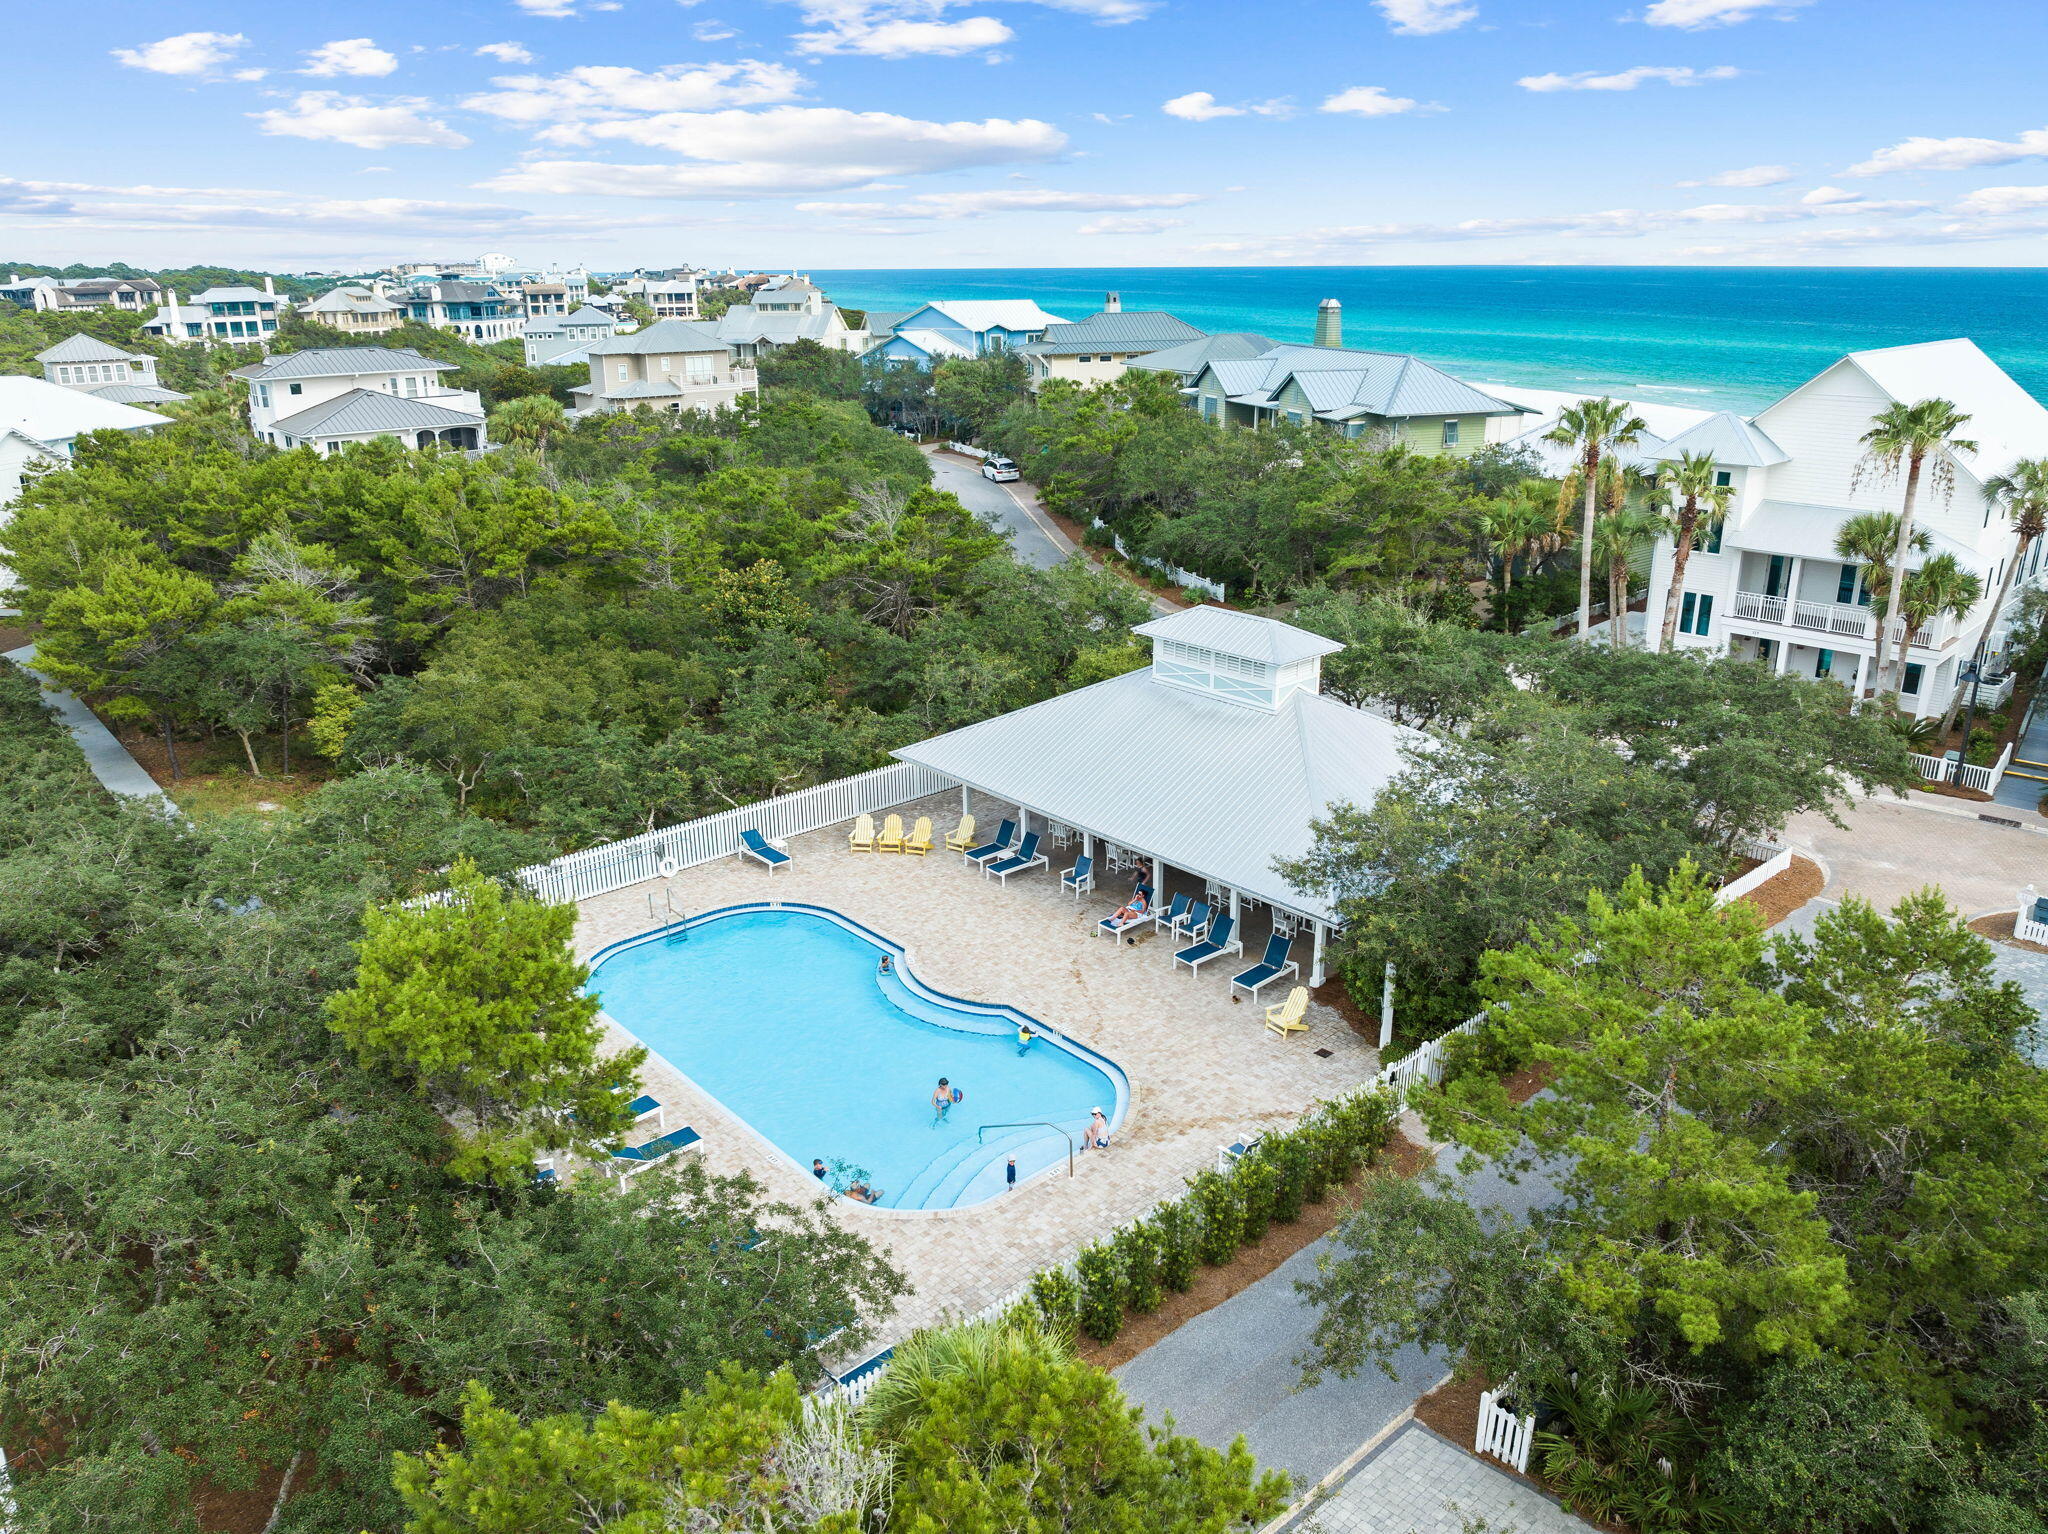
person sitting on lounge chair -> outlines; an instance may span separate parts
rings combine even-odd
[[[1110,919],[1114,924],[1128,924],[1151,914],[1150,891],[1149,887],[1141,883],[1134,890],[1131,900],[1113,913]]]

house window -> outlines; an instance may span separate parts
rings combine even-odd
[[[1907,663],[1905,670],[1903,693],[1916,695],[1920,692],[1924,666],[1919,663]]]
[[[271,402],[268,384],[259,383],[254,386],[256,402],[260,408],[268,408]]]
[[[659,360],[659,368],[662,373],[667,374],[672,371],[672,358],[664,357]]]
[[[1773,554],[1769,556],[1765,585],[1765,594],[1769,596],[1781,596],[1786,594],[1787,577],[1789,572],[1789,560],[1787,556]]]
[[[1836,598],[1837,603],[1845,605],[1853,604],[1866,606],[1870,605],[1871,598],[1868,589],[1862,584],[1860,566],[1855,564],[1843,564],[1839,575]]]
[[[1732,486],[1732,472],[1724,470],[1720,470],[1715,473],[1715,486],[1721,488],[1726,488]]]
[[[420,391],[420,379],[416,376],[407,376],[404,380],[404,392],[407,398],[417,397]]]
[[[621,383],[628,380],[628,363],[622,360],[616,364],[616,380]]]
[[[1459,431],[1460,423],[1454,419],[1447,419],[1442,424],[1442,445],[1447,448],[1458,446],[1459,441]]]
[[[287,384],[288,393],[295,396],[303,394],[303,385],[295,382]]]
[[[1709,634],[1713,607],[1713,597],[1709,594],[1687,592],[1683,595],[1679,625],[1681,632],[1705,638]]]
[[[707,356],[701,357],[693,356],[685,359],[687,383],[694,385],[708,385],[714,381],[715,371],[712,359]]]
[[[1699,551],[1710,555],[1722,553],[1723,522],[1715,521],[1708,526],[1704,542]]]

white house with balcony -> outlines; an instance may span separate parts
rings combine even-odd
[[[476,391],[446,388],[438,376],[455,368],[403,348],[321,348],[273,356],[234,373],[249,383],[249,424],[254,435],[283,449],[309,445],[325,456],[349,444],[391,437],[410,447],[445,446],[471,450],[486,446],[484,408]]]
[[[1852,353],[1751,418],[1717,413],[1667,438],[1647,438],[1632,454],[1639,467],[1652,468],[1689,451],[1711,454],[1718,479],[1734,493],[1724,525],[1705,535],[1688,562],[1677,627],[1679,646],[1747,656],[1779,670],[1857,686],[1873,679],[1875,633],[1863,571],[1835,550],[1841,524],[1859,513],[1901,511],[1904,474],[1887,479],[1869,468],[1860,438],[1885,407],[1942,397],[1970,418],[1958,436],[1977,442],[1977,451],[1946,454],[1953,489],[1944,495],[1932,462],[1923,471],[1914,520],[1930,541],[1910,566],[1946,552],[1981,579],[1985,596],[1967,616],[1939,619],[1909,637],[1903,703],[1918,717],[1943,712],[1988,625],[1995,655],[2005,620],[1989,608],[2017,539],[2010,521],[1984,494],[1984,485],[2021,458],[2048,457],[2048,411],[1967,339],[1957,339]],[[1675,548],[1667,536],[1654,548],[1646,633],[1661,629]],[[2013,583],[2015,596],[2042,561],[2039,544]]]
[[[619,333],[621,321],[609,312],[586,305],[556,319],[527,321],[521,337],[525,363],[529,366],[555,365],[559,366],[582,365],[588,362],[587,348]]]
[[[274,279],[266,277],[264,289],[238,285],[209,288],[195,295],[189,304],[180,304],[174,290],[166,294],[166,301],[142,328],[145,332],[170,341],[197,341],[225,344],[261,343],[273,337],[287,301],[274,292]]]

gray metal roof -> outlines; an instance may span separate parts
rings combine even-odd
[[[1051,356],[1084,355],[1099,351],[1149,353],[1203,338],[1205,333],[1170,314],[1160,311],[1101,311],[1073,323],[1048,326],[1042,339],[1016,349],[1023,353]]]
[[[897,757],[933,768],[972,787],[1267,902],[1326,921],[1334,915],[1325,904],[1288,884],[1272,867],[1277,859],[1301,857],[1314,845],[1312,824],[1341,802],[1366,806],[1407,764],[1402,750],[1427,743],[1421,733],[1315,693],[1298,692],[1274,712],[1242,706],[1158,680],[1146,668],[895,751]]]
[[[870,335],[879,338],[884,338],[894,330],[895,326],[915,311],[892,311],[870,310],[865,312],[865,323]]]
[[[36,354],[35,361],[47,363],[126,361],[141,354],[113,346],[96,338],[81,333],[69,336]]]
[[[355,389],[331,400],[272,422],[272,431],[297,438],[346,436],[479,425],[484,421],[480,414],[454,410],[422,400],[408,399],[379,390]]]
[[[1364,413],[1396,419],[1421,416],[1521,414],[1521,408],[1475,388],[1412,355],[1341,348],[1281,344],[1251,362],[1222,361],[1209,364],[1230,395],[1265,405],[1292,380],[1299,383],[1316,414],[1348,419]]]
[[[590,347],[592,357],[699,353],[716,351],[730,353],[734,349],[723,340],[714,324],[676,319],[663,319],[630,334],[612,337]]]
[[[1766,467],[1790,461],[1790,457],[1761,429],[1731,412],[1719,412],[1667,441],[1657,456],[1674,460],[1684,453],[1707,453],[1718,464],[1734,467]]]
[[[721,338],[734,343],[758,344],[763,341],[778,345],[801,339],[820,340],[829,334],[836,309],[815,313],[799,311],[764,312],[752,305],[734,305],[716,321],[707,322]]]
[[[1169,371],[1190,376],[1199,373],[1203,366],[1212,361],[1249,360],[1273,350],[1278,343],[1260,334],[1243,332],[1225,332],[1186,341],[1133,360],[1131,365],[1144,370]]]
[[[132,405],[176,402],[188,399],[189,395],[156,385],[141,383],[110,383],[91,388],[87,391],[101,398]]]
[[[457,365],[433,360],[409,349],[374,347],[320,348],[274,355],[259,363],[235,370],[235,376],[262,382],[323,377],[430,371],[454,371]]]
[[[1276,620],[1207,604],[1166,615],[1136,627],[1132,632],[1148,638],[1167,639],[1275,666],[1335,653],[1346,647],[1341,643]]]

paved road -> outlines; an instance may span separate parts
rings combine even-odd
[[[1888,795],[1863,800],[1843,812],[1846,830],[1811,812],[1794,817],[1785,830],[1790,842],[1817,855],[1831,876],[1823,893],[1834,900],[1856,894],[1886,911],[1905,895],[1933,884],[1968,917],[2016,907],[2019,889],[2031,883],[2048,891],[2048,836],[2033,830],[1987,823],[1977,817],[1988,806],[1946,799],[1907,803]]]
[[[1449,1361],[1412,1347],[1397,1358],[1398,1381],[1371,1368],[1348,1380],[1328,1377],[1314,1389],[1302,1390],[1296,1358],[1307,1348],[1318,1312],[1303,1302],[1293,1284],[1313,1276],[1317,1257],[1331,1248],[1328,1236],[1294,1255],[1267,1277],[1185,1324],[1115,1372],[1127,1394],[1156,1420],[1171,1413],[1178,1429],[1220,1449],[1242,1432],[1259,1463],[1288,1469],[1302,1493],[1329,1474],[1448,1373]],[[1501,1204],[1519,1216],[1547,1197],[1549,1184],[1532,1178],[1513,1186],[1484,1169],[1460,1183],[1467,1198],[1478,1205]],[[1455,1149],[1442,1153],[1446,1163],[1456,1160]]]
[[[1036,506],[1031,491],[1020,483],[997,483],[984,478],[974,464],[948,454],[927,450],[937,488],[952,492],[971,510],[981,514],[1011,533],[1016,558],[1036,568],[1049,568],[1062,562],[1073,550],[1073,545]]]

